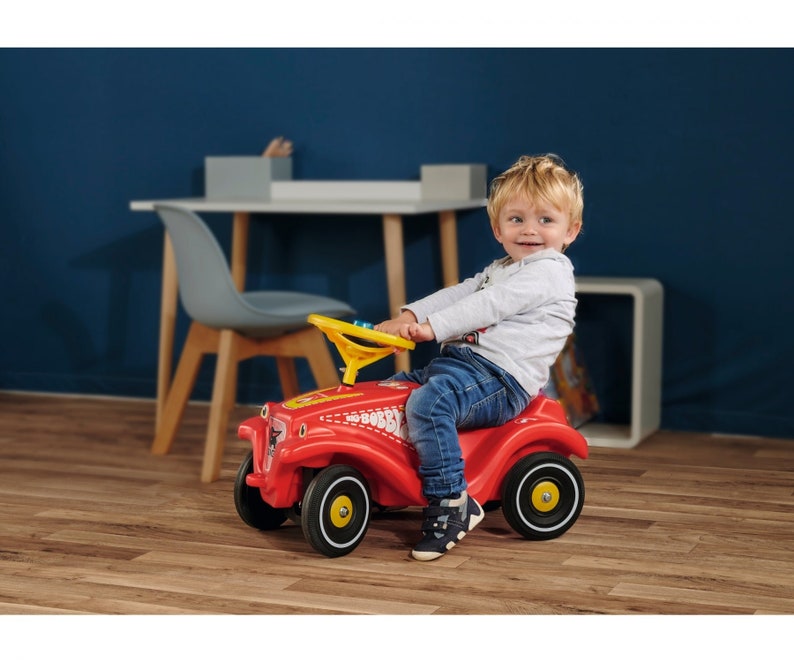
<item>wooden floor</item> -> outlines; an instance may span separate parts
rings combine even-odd
[[[209,485],[198,482],[206,407],[192,404],[173,452],[164,458],[149,455],[155,405],[151,402],[0,393],[0,614],[370,614],[401,615],[454,614],[794,614],[794,441],[659,432],[632,450],[593,448],[590,459],[579,462],[586,486],[585,506],[577,523],[558,540],[531,543],[516,536],[497,509],[451,553],[431,564],[412,561],[408,552],[421,524],[419,509],[376,515],[362,544],[351,555],[330,560],[309,549],[298,526],[289,522],[275,532],[261,532],[245,526],[235,512],[232,491],[235,470],[248,448],[234,436],[237,423],[256,412],[256,408],[239,408],[233,417],[220,481]]]

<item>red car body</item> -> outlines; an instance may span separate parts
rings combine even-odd
[[[417,471],[417,455],[409,440],[404,411],[408,396],[416,384],[389,380],[368,382],[311,392],[283,402],[264,405],[260,416],[249,418],[240,424],[237,436],[252,443],[253,471],[245,476],[246,486],[259,489],[262,500],[274,508],[290,508],[301,501],[305,490],[306,469],[318,469],[339,464],[354,467],[366,478],[373,503],[383,507],[401,507],[425,504]],[[540,394],[518,417],[498,427],[461,430],[459,436],[465,462],[469,493],[481,503],[499,501],[506,474],[517,461],[530,454],[547,451],[568,458],[573,455],[585,459],[588,455],[587,442],[581,434],[568,424],[561,404]]]

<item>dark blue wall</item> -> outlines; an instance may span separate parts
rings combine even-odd
[[[162,230],[154,214],[130,212],[130,200],[202,195],[204,156],[258,154],[272,136],[285,134],[296,142],[294,177],[309,179],[413,179],[422,163],[485,162],[491,177],[523,153],[555,151],[582,174],[586,190],[585,231],[569,252],[579,274],[657,277],[665,287],[663,428],[794,437],[792,312],[791,155],[794,147],[793,50],[515,49],[10,50],[0,50],[0,217],[3,229],[0,268],[3,302],[0,332],[0,389],[154,396]],[[284,217],[253,223],[250,286],[296,287],[349,299],[363,317],[376,321],[387,315],[380,229],[377,218]],[[621,402],[627,390],[628,303],[582,297],[580,333],[608,416],[624,416]],[[441,284],[434,217],[420,216],[407,223],[408,298],[419,297]],[[499,254],[482,209],[462,214],[459,223],[461,274],[471,273]],[[252,402],[279,397],[273,367],[265,359],[246,366],[241,375],[241,398]],[[228,237],[228,216],[207,218],[220,235]],[[196,397],[208,397],[209,361]],[[367,377],[387,375],[389,365],[369,367]],[[428,359],[433,348],[423,347],[416,360]]]

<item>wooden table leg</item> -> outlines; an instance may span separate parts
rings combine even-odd
[[[175,257],[172,244],[169,235],[165,231],[164,236],[163,259],[163,268],[161,290],[161,301],[158,366],[156,404],[156,431],[162,420],[164,405],[170,388],[173,362],[173,352],[178,296],[178,284]]]
[[[446,287],[459,283],[459,277],[456,214],[454,210],[440,211],[439,214],[440,249],[441,251],[443,286]]]
[[[233,219],[232,240],[230,266],[232,278],[239,291],[244,291],[245,287],[250,217],[250,213],[246,212],[234,212]]]
[[[400,307],[406,303],[405,265],[404,254],[402,216],[397,214],[383,214],[383,233],[389,307],[389,313],[392,318],[400,314]],[[397,372],[410,369],[410,360],[407,352],[401,352],[395,356],[395,368]]]

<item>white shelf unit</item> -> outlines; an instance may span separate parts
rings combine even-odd
[[[660,282],[651,278],[601,277],[576,277],[577,293],[588,294],[630,296],[633,300],[631,387],[630,422],[626,425],[595,423],[585,423],[580,430],[591,446],[632,448],[649,435],[659,429],[661,414],[661,389],[663,318],[663,288]]]

